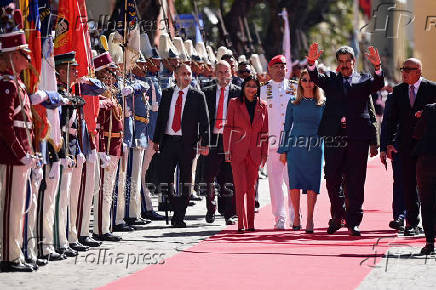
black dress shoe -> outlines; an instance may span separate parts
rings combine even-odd
[[[126,224],[130,226],[135,225],[145,225],[151,223],[151,220],[140,218],[126,218],[125,220]]]
[[[235,218],[233,217],[229,217],[231,218],[226,219],[226,225],[232,225],[236,224]]]
[[[238,228],[237,233],[244,233],[245,230],[243,229],[239,229]]]
[[[76,242],[75,243],[71,243],[70,242],[69,247],[72,249],[76,251],[81,252],[88,251],[89,249],[89,247],[81,244],[82,243]]]
[[[215,213],[210,211],[209,210],[206,214],[205,218],[207,223],[213,223],[215,220]]]
[[[36,264],[39,266],[44,266],[48,264],[48,260],[44,259],[42,259],[38,258],[37,260],[36,258]]]
[[[434,244],[429,244],[430,243],[426,244],[422,249],[421,248],[420,255],[430,255],[435,253],[434,250]]]
[[[194,206],[196,203],[192,201],[189,201],[188,206]]]
[[[328,226],[327,233],[329,234],[333,234],[340,229],[342,225],[341,226],[341,221],[333,220],[335,219],[330,219],[329,224],[329,228]]]
[[[255,232],[255,228],[248,228],[247,231],[254,232]]]
[[[34,271],[38,270],[39,267],[36,260],[28,259],[26,259],[25,265],[30,265]]]
[[[114,233],[115,232],[128,232],[135,231],[135,227],[134,229],[133,227],[123,223],[124,224],[114,225],[112,229]]]
[[[1,272],[30,272],[34,271],[32,266],[28,264],[22,263],[16,263],[5,261],[1,261],[0,264],[0,268]]]
[[[404,236],[416,236],[422,234],[423,232],[422,228],[418,226],[414,227],[410,226],[406,226],[404,232]]]
[[[123,239],[119,236],[114,235],[110,233],[105,233],[107,234],[99,235],[94,234],[93,237],[93,238],[97,240],[102,241],[118,242],[122,240]]]
[[[255,201],[255,208],[259,208],[260,207],[260,203],[257,201]]]
[[[196,194],[195,191],[193,191],[190,197],[190,200],[193,201],[202,201],[202,197]]]
[[[301,225],[295,225],[297,226],[293,225],[292,228],[294,231],[298,231],[301,230]]]
[[[361,234],[360,230],[358,226],[354,226],[349,228],[349,232],[351,236],[361,236]]]
[[[68,257],[74,257],[78,255],[78,252],[75,250],[69,247],[64,247],[66,248],[62,248],[56,249],[56,251],[57,253],[62,254]]]
[[[400,231],[404,231],[404,219],[398,218],[389,222],[389,227],[396,230]]]
[[[61,261],[66,259],[67,257],[63,254],[61,254],[55,252],[42,256],[38,257],[41,259],[44,259],[48,261]]]
[[[141,217],[147,219],[154,221],[152,220],[165,220],[165,216],[161,215],[155,211],[153,209],[152,211],[148,211],[142,214]]]
[[[172,221],[172,227],[175,228],[186,228],[186,223],[183,221],[178,221],[173,223]]]
[[[97,247],[101,246],[102,243],[98,241],[97,241],[92,238],[88,236],[82,236],[78,238],[79,243],[81,243],[83,245],[90,247]]]

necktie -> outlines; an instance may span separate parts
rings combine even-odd
[[[224,98],[224,88],[221,88],[220,96],[218,106],[216,118],[215,126],[218,130],[222,128],[223,124],[223,120]]]
[[[349,81],[350,78],[345,77],[344,80],[344,92],[346,96],[351,88],[351,85]]]
[[[177,100],[176,99],[175,110],[172,124],[172,128],[174,132],[178,132],[180,130],[181,126],[181,121],[182,103],[182,99],[183,91],[180,90],[179,93]]]
[[[414,104],[416,99],[415,88],[412,84],[409,88],[409,99],[411,108],[413,108]]]

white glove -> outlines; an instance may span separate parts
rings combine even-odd
[[[43,178],[43,170],[40,166],[39,168],[32,168],[31,175],[32,182],[39,185]]]
[[[74,167],[74,160],[69,157],[65,157],[67,158],[62,158],[61,161],[61,165],[65,168],[70,168]]]
[[[123,143],[123,152],[124,156],[129,156],[127,155],[129,151],[129,148],[127,144],[125,143]]]
[[[70,100],[61,96],[60,99],[61,106],[62,105],[66,105],[70,104]]]
[[[31,157],[31,155],[26,153],[26,157],[25,155],[24,157],[20,159],[20,162],[24,165],[29,168],[34,167],[35,167],[36,163],[34,159],[34,158]]]
[[[53,163],[51,168],[49,174],[48,178],[51,179],[59,179],[60,175],[60,165],[61,165],[59,161]]]
[[[122,96],[126,96],[131,95],[134,91],[132,87],[128,86],[124,88],[121,91]]]
[[[108,156],[103,152],[99,152],[98,154],[101,161],[101,168],[107,168],[110,164],[110,157]]]
[[[41,103],[48,99],[48,97],[47,93],[41,90],[39,90],[30,96],[30,98],[32,105],[36,105]]]
[[[95,149],[93,150],[92,150],[90,155],[89,156],[87,160],[88,162],[93,163],[97,162],[97,153]]]
[[[77,155],[76,160],[77,158],[77,162],[79,165],[83,165],[85,163],[86,159],[84,155],[82,154],[84,153],[79,153],[81,154]]]
[[[159,103],[157,102],[153,102],[152,107],[152,111],[154,112],[158,112],[159,107]]]
[[[130,107],[126,106],[125,115],[126,118],[128,118],[132,116],[132,109],[131,111]]]

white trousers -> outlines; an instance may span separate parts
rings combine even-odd
[[[44,166],[45,173],[44,178],[46,186],[46,190],[40,190],[38,197],[37,222],[38,246],[38,252],[40,256],[44,256],[54,252],[54,229],[55,207],[55,197],[58,192],[59,182],[59,178],[49,178],[49,174],[51,170],[51,165],[48,164]],[[60,172],[54,174],[57,176],[60,176]],[[57,170],[60,170],[59,166]]]
[[[38,193],[41,181],[37,181],[30,178],[30,190],[26,190],[27,198],[26,202],[27,210],[25,213],[25,229],[23,237],[23,250],[26,258],[36,260],[38,255],[37,250],[37,233],[36,229],[37,219],[37,205]]]
[[[141,178],[142,182],[143,196],[145,200],[142,201],[145,202],[145,206],[147,211],[152,211],[153,209],[152,203],[151,194],[146,182],[146,173],[149,167],[149,165],[155,152],[153,148],[153,143],[150,139],[147,149],[145,149],[144,160],[143,158],[142,169],[142,174]]]
[[[56,198],[55,217],[55,246],[58,248],[64,248],[68,246],[68,242],[66,233],[67,231],[67,212],[70,201],[71,193],[71,187],[72,181],[73,169],[61,166],[61,176],[58,194],[57,194]]]
[[[141,218],[141,185],[142,165],[144,157],[144,148],[134,148],[131,152],[133,152],[132,157],[132,167],[130,179],[130,188],[129,205],[128,218]]]
[[[117,196],[115,196],[114,203],[117,203],[114,211],[115,215],[114,220],[114,225],[120,225],[125,223],[124,219],[125,217],[126,194],[127,174],[128,153],[119,159],[118,177],[117,184],[118,189],[117,192]]]
[[[0,214],[1,218],[0,227],[0,247],[1,251],[0,261],[23,262],[24,258],[21,249],[23,238],[22,232],[23,228],[23,216],[25,209],[27,182],[31,170],[25,166],[17,166],[2,164],[0,164]]]
[[[68,219],[69,217],[68,228],[68,243],[75,243],[78,241],[77,228],[78,207],[80,188],[81,188],[82,178],[83,164],[79,163],[78,162],[77,167],[72,168],[72,174],[70,188],[70,196],[69,211]]]
[[[92,162],[86,161],[83,169],[81,186],[79,194],[78,204],[77,209],[77,232],[79,236],[89,236],[89,229],[91,212],[91,208],[94,194],[98,190],[100,185],[99,176],[99,160],[96,162]]]
[[[110,160],[109,165],[105,168],[101,168],[101,173],[100,177],[101,185],[100,189],[94,197],[94,233],[98,235],[103,235],[110,232],[111,224],[111,215],[112,197],[114,190],[116,175],[118,167],[119,156],[110,156]]]
[[[295,214],[289,194],[289,179],[287,167],[287,164],[283,164],[280,160],[280,154],[276,152],[276,149],[272,149],[268,151],[267,166],[267,170],[269,185],[270,195],[271,199],[272,213],[276,222],[280,219],[286,220],[286,217],[284,201],[284,195],[288,196],[289,218],[292,225],[294,220]],[[287,191],[284,194],[283,189],[283,183],[285,183]]]

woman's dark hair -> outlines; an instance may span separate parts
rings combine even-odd
[[[259,101],[260,97],[260,88],[261,86],[259,81],[255,75],[251,75],[246,78],[245,78],[243,83],[241,87],[241,93],[238,99],[241,103],[243,103],[246,97],[244,91],[246,84],[251,81],[255,81],[257,87],[257,91],[256,96]]]

